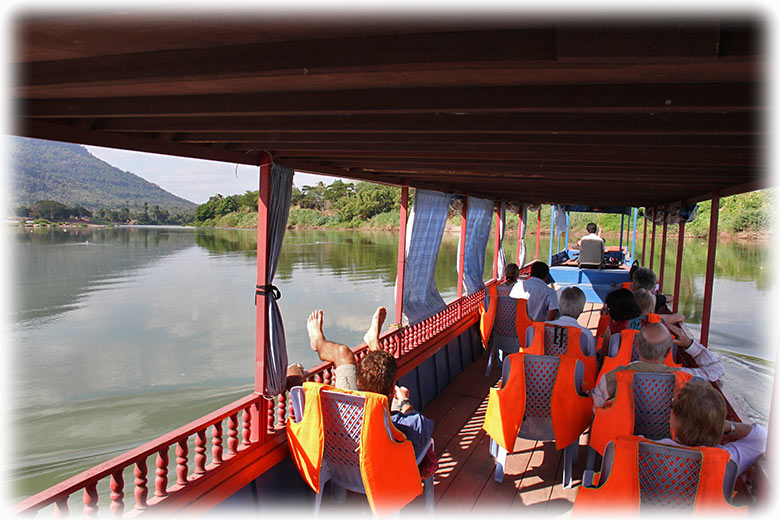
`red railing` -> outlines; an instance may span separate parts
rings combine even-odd
[[[34,513],[53,504],[55,515],[69,516],[69,498],[82,491],[83,516],[95,517],[101,507],[108,507],[113,517],[134,516],[148,510],[162,510],[170,503],[198,503],[198,496],[181,499],[184,494],[202,495],[231,476],[240,474],[248,481],[262,473],[258,468],[270,467],[287,452],[275,449],[285,442],[283,432],[287,418],[292,412],[292,405],[287,394],[279,396],[269,403],[259,394],[253,393],[187,425],[64,481],[17,504],[13,509],[14,513]],[[415,325],[390,331],[379,337],[382,348],[393,353],[399,361],[399,376],[407,373],[477,321],[477,310],[484,297],[484,290],[451,302],[444,310]],[[333,382],[333,366],[324,362],[308,371],[307,380],[328,383]],[[251,427],[255,414],[267,413],[266,427],[268,434],[264,443],[254,442]],[[365,356],[368,347],[364,343],[354,349],[359,360]],[[153,486],[149,482],[149,457],[153,458]],[[126,497],[133,496],[133,510],[126,511]],[[265,464],[258,463],[267,453],[275,453]],[[257,449],[264,452],[250,458],[248,453]],[[238,470],[226,470],[231,464],[243,466]],[[224,497],[226,492],[214,496]],[[190,461],[190,451],[195,454]]]

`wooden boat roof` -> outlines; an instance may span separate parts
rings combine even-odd
[[[24,136],[246,164],[261,164],[269,151],[275,162],[306,172],[474,195],[493,199],[549,203],[649,206],[684,199],[692,201],[708,198],[714,189],[726,196],[766,186],[766,132],[763,118],[766,57],[763,51],[763,24],[752,17],[709,17],[564,20],[508,16],[415,19],[399,16],[363,18],[235,13],[224,17],[87,13],[19,14],[14,21],[13,133]]]

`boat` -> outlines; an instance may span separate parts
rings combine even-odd
[[[664,255],[671,208],[712,199],[701,342],[708,343],[719,198],[766,187],[766,131],[762,119],[768,58],[761,45],[766,28],[757,17],[707,13],[700,16],[602,18],[583,20],[520,16],[419,19],[392,16],[345,21],[256,12],[204,17],[171,13],[149,16],[133,12],[18,12],[12,93],[15,108],[10,131],[28,137],[258,166],[260,184],[256,298],[256,349],[246,359],[256,364],[254,393],[28,498],[11,508],[16,514],[81,510],[90,517],[107,508],[114,517],[148,514],[204,514],[238,507],[261,511],[314,501],[290,460],[285,425],[292,408],[287,394],[268,395],[268,308],[273,306],[269,213],[276,202],[270,180],[273,163],[297,171],[400,186],[402,192],[395,322],[403,322],[409,188],[463,197],[461,234],[466,235],[469,200],[494,200],[500,225],[502,203],[641,208],[660,217]],[[486,289],[464,290],[464,251],[460,251],[458,297],[434,315],[382,335],[380,345],[397,357],[400,381],[411,389],[415,406],[437,422],[434,437],[440,456],[435,488],[437,511],[555,513],[570,510],[581,474],[575,471],[575,486],[567,490],[558,485],[561,459],[548,443],[529,441],[508,462],[504,484],[493,483],[487,436],[482,430],[488,392],[500,375],[483,376],[485,361],[476,328]],[[737,484],[738,500],[758,510],[771,502],[767,463],[762,458]],[[565,272],[607,277],[601,285],[614,286],[627,278],[627,266],[599,271],[563,266],[556,272],[564,284]],[[593,289],[583,323],[594,329],[603,292]],[[307,371],[308,380],[332,382],[333,367],[324,363]],[[746,420],[725,387],[717,385],[729,402],[729,419]],[[676,307],[683,247],[680,240],[672,300]],[[650,258],[656,245],[656,219],[651,223]],[[497,283],[498,264],[484,286]],[[645,244],[636,259],[645,264]]]

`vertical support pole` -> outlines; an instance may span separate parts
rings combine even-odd
[[[257,242],[256,282],[258,289],[268,284],[267,274],[268,270],[269,236],[269,215],[271,184],[271,172],[272,158],[267,154],[263,154],[263,159],[260,167],[259,179]],[[270,295],[268,291],[257,291],[255,296],[256,316],[254,391],[263,395],[266,382],[265,378],[266,346],[269,339],[269,328],[268,311]],[[269,401],[261,398],[257,416],[253,418],[251,426],[252,433],[251,438],[253,442],[263,442],[266,434],[266,419],[268,412]]]
[[[404,180],[402,188],[400,214],[399,230],[398,253],[397,275],[395,323],[401,324],[403,316],[403,297],[405,265],[405,253],[406,245],[407,223],[408,193],[408,181]]]
[[[540,243],[541,229],[541,204],[540,204],[537,216],[537,226],[535,260],[539,260]]]
[[[668,227],[667,223],[668,213],[668,203],[664,208],[664,221],[662,231],[661,253],[658,279],[659,287],[658,291],[661,292],[663,291],[664,280],[665,260],[667,240],[667,235]]]
[[[494,250],[493,269],[493,279],[496,280],[498,279],[498,258],[500,243],[501,214],[500,212],[501,208],[501,202],[499,199],[496,206],[496,215],[495,238]]]
[[[647,208],[645,208],[645,214],[643,220],[644,221],[643,226],[643,230],[642,253],[642,259],[641,263],[644,267],[646,265],[645,260],[646,241],[647,237],[647,221],[646,214]]]
[[[620,230],[619,247],[619,252],[622,252],[623,240],[624,220],[624,215],[625,214],[621,213],[621,226]]]
[[[633,226],[632,237],[631,252],[631,256],[632,264],[635,259],[636,234],[637,226],[638,208],[634,207],[633,210]]]
[[[656,237],[656,225],[655,218],[657,214],[657,208],[658,207],[654,208],[653,217],[651,241],[650,256],[649,268],[652,270],[653,269],[654,261],[655,239]]]
[[[458,278],[457,297],[460,298],[463,296],[463,288],[465,257],[465,250],[467,226],[468,197],[464,196],[461,212],[461,218],[460,241],[461,246],[458,257]]]
[[[678,227],[678,236],[677,253],[674,283],[674,289],[673,312],[677,312],[679,307],[680,295],[681,271],[683,256],[685,229],[685,221],[680,220]],[[684,205],[684,201],[681,206]]]
[[[551,205],[551,216],[550,239],[549,247],[548,262],[549,266],[552,262],[553,239],[556,231],[555,230],[554,207],[555,206]]]
[[[524,206],[521,202],[518,206],[518,230],[517,249],[516,262],[519,267],[522,267],[522,263],[521,254],[522,253],[521,248],[523,240],[523,233],[522,235],[523,227],[523,223],[522,219],[523,215],[523,208]]]
[[[566,216],[567,227],[565,235],[565,242],[564,246],[568,252],[569,237],[570,217],[570,213],[568,212],[567,211]]]
[[[715,190],[713,193],[710,220],[710,224],[708,240],[708,247],[703,304],[700,344],[707,346],[711,313],[711,307],[713,287],[715,258],[717,241],[720,191]]]

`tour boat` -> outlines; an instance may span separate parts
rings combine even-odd
[[[15,513],[84,511],[84,515],[191,514],[228,510],[267,511],[282,507],[307,507],[315,501],[291,462],[285,425],[292,408],[287,394],[268,395],[269,308],[273,299],[273,238],[268,215],[278,200],[271,184],[272,163],[297,171],[402,186],[395,321],[403,323],[406,268],[408,189],[462,197],[462,236],[465,244],[469,200],[494,200],[500,226],[502,201],[524,208],[541,205],[643,208],[661,216],[660,270],[664,269],[669,208],[712,199],[701,343],[708,344],[719,198],[767,187],[763,89],[767,83],[764,25],[755,17],[709,13],[670,17],[533,18],[518,12],[492,16],[332,16],[252,12],[202,16],[173,13],[31,11],[15,13],[12,133],[21,136],[257,166],[259,171],[256,320],[256,349],[245,356],[255,363],[255,391],[237,401],[15,504]],[[493,480],[494,464],[482,426],[490,387],[496,384],[501,370],[484,375],[486,361],[476,325],[486,289],[464,291],[464,250],[460,248],[457,298],[430,317],[381,335],[381,345],[397,357],[400,382],[410,388],[414,406],[435,421],[434,442],[440,459],[434,487],[436,511],[480,514],[494,511],[549,514],[569,511],[581,481],[585,449],[581,450],[571,489],[560,486],[561,456],[549,442],[526,441],[508,460],[502,485]],[[628,261],[614,269],[552,268],[558,284],[583,283],[583,276],[595,279],[581,323],[595,329],[604,291],[628,280]],[[737,501],[759,509],[770,500],[764,458],[737,482]],[[657,221],[644,220],[642,251],[620,247],[619,254],[644,265],[655,251]],[[677,308],[684,241],[679,240],[671,302]],[[326,363],[308,370],[308,380],[332,382],[333,367]],[[717,384],[729,402],[729,419],[748,421],[724,387]],[[496,261],[487,288],[499,278]],[[324,505],[332,513],[344,506]],[[354,347],[361,357],[366,345]]]

